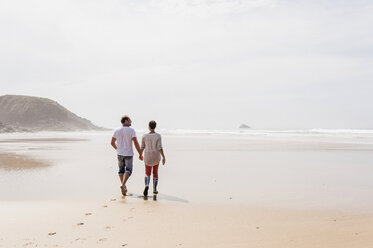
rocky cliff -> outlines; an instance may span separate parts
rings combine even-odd
[[[0,121],[2,124],[3,129],[12,130],[46,131],[65,131],[88,130],[105,130],[104,128],[96,126],[86,119],[82,118],[71,112],[56,102],[49,99],[29,96],[13,95],[0,96]]]

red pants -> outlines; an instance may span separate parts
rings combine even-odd
[[[145,172],[146,176],[150,177],[151,175],[152,167],[153,169],[153,178],[158,178],[158,170],[159,164],[158,164],[154,166],[149,166],[145,165]]]

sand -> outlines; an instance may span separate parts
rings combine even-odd
[[[373,244],[372,179],[372,144],[365,139],[361,141],[317,138],[274,140],[265,138],[199,137],[163,137],[168,164],[160,168],[159,196],[157,201],[143,199],[140,195],[143,189],[143,165],[141,161],[134,160],[134,172],[128,184],[129,190],[136,195],[123,198],[120,194],[115,153],[109,144],[111,133],[105,134],[41,134],[5,136],[0,141],[0,247],[175,247],[266,247],[271,248],[336,247],[340,248],[369,247]]]
[[[105,201],[97,202],[60,202],[56,201],[22,202],[2,202],[0,209],[0,247],[177,247],[288,247],[307,248],[323,247],[354,248],[369,247],[373,242],[373,216],[365,214],[321,211],[303,211],[245,207],[237,206],[208,206],[181,204],[166,204],[151,200],[134,203],[129,199],[123,199],[119,197]]]
[[[68,142],[72,142],[87,141],[87,139],[68,138],[19,138],[15,139],[4,139],[0,140],[0,143],[46,143],[51,142],[55,143]]]
[[[42,168],[47,167],[51,165],[49,162],[33,158],[27,156],[14,153],[0,153],[0,169],[9,170],[22,170]]]

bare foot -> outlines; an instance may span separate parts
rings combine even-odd
[[[119,188],[121,188],[122,195],[125,196],[127,192],[127,187],[124,185],[123,185]]]

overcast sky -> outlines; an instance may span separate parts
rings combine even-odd
[[[117,127],[122,114],[130,114],[135,128],[145,128],[149,120],[155,119],[161,128],[233,129],[244,123],[257,128],[373,128],[373,1],[351,0],[287,1],[277,0],[146,0],[28,1],[4,1],[0,0],[0,94],[18,94],[45,97],[55,100],[73,112],[102,126]]]

